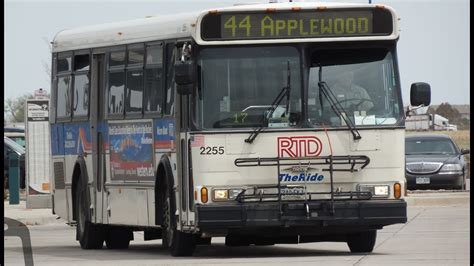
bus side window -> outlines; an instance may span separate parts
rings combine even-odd
[[[156,45],[148,46],[146,50],[146,58],[145,79],[145,83],[144,90],[145,88],[144,99],[144,108],[145,112],[157,112],[161,114],[162,110],[164,89],[163,91],[163,45],[161,44]]]
[[[58,77],[57,82],[57,117],[60,118],[67,118],[71,116],[71,91],[70,93],[71,87],[71,75],[66,75],[68,76],[62,76]]]
[[[112,51],[109,53],[108,62],[107,90],[107,96],[108,114],[116,116],[123,115],[125,107],[125,86],[126,74],[125,70],[126,58],[126,52],[124,47],[116,51]]]
[[[74,71],[73,92],[72,96],[73,100],[73,105],[72,103],[73,111],[73,119],[76,117],[87,117],[89,109],[89,87],[90,83],[89,79],[90,59],[89,53],[85,54],[75,54],[73,63],[74,67],[73,66]]]
[[[125,76],[125,71],[121,71],[117,72],[110,72],[108,76],[108,113],[114,115],[123,114],[124,108],[124,98]]]
[[[175,97],[174,93],[175,89],[174,76],[174,64],[176,57],[176,52],[175,43],[169,43],[167,44],[166,45],[166,65],[165,63],[166,69],[166,109],[165,114],[168,115],[173,115],[174,113],[174,97]]]
[[[71,117],[71,107],[72,95],[71,91],[72,83],[72,52],[66,52],[64,53],[59,53],[57,57],[56,64],[56,77],[55,81],[56,83],[53,89],[56,90],[53,92],[56,108],[56,114],[58,118],[63,119]]]

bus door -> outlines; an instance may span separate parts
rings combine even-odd
[[[91,80],[90,114],[90,122],[92,141],[93,183],[94,193],[91,193],[91,201],[94,205],[94,214],[92,218],[95,223],[107,223],[104,213],[104,207],[106,203],[106,198],[104,186],[106,177],[105,172],[105,152],[104,143],[105,143],[104,134],[106,128],[104,122],[104,110],[105,106],[104,101],[105,97],[105,53],[94,53],[92,57]]]
[[[191,96],[187,95],[182,95],[176,94],[176,106],[177,144],[178,182],[179,194],[179,200],[177,197],[177,207],[179,205],[181,225],[190,226],[194,224],[194,190],[192,172],[190,137],[190,112]],[[186,56],[183,57],[183,50],[185,54],[191,49],[191,45],[188,43],[178,43],[176,51],[176,57],[175,61],[186,60],[190,59]],[[174,72],[172,76],[174,77]]]

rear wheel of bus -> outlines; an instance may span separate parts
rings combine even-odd
[[[349,247],[351,252],[372,252],[376,241],[376,230],[370,230],[372,231],[367,231],[355,233],[351,234],[347,236],[347,243]]]
[[[195,250],[196,244],[196,236],[192,234],[182,232],[177,230],[177,224],[175,215],[176,211],[176,203],[174,195],[171,190],[172,185],[166,184],[163,190],[162,198],[163,202],[163,222],[162,227],[163,233],[162,240],[163,246],[169,249],[172,256],[191,256]]]
[[[76,209],[75,207],[77,224],[76,229],[76,239],[80,241],[81,248],[86,249],[101,249],[103,245],[104,239],[104,228],[99,225],[91,223],[90,215],[88,211],[90,204],[90,202],[87,191],[87,187],[84,180],[79,180],[77,185],[75,194],[76,200],[75,199]]]

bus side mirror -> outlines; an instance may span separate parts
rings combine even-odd
[[[410,94],[410,101],[412,106],[419,106],[423,105],[425,106],[429,106],[431,101],[431,91],[429,83],[419,82],[418,83],[414,83],[411,85]]]
[[[185,62],[177,62],[174,67],[175,79],[175,81],[177,85],[177,93],[181,95],[188,95],[193,93],[196,72],[194,63],[191,61],[187,61]]]

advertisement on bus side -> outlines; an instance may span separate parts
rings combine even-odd
[[[110,158],[112,179],[114,180],[127,179],[141,179],[154,177],[153,158],[153,127],[151,121],[142,121],[138,122],[116,123],[109,123]]]

